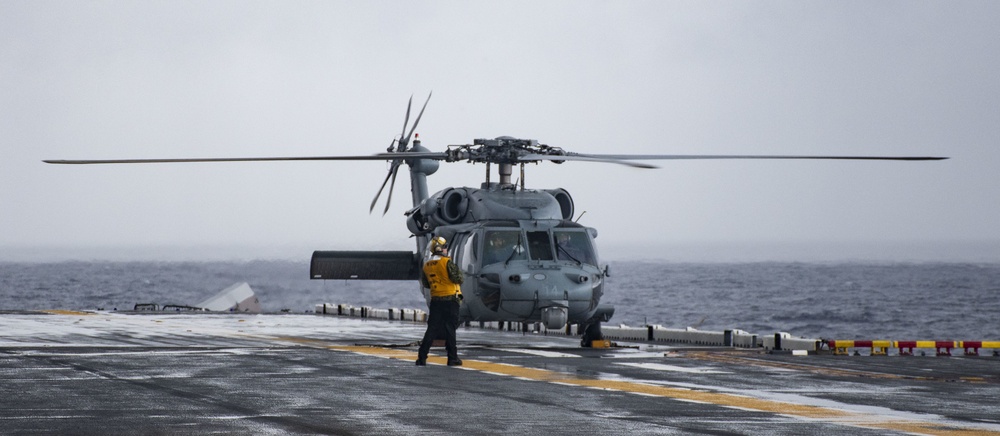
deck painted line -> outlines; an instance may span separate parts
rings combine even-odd
[[[907,376],[870,371],[827,367],[802,363],[779,362],[762,360],[751,357],[722,355],[715,355],[708,353],[690,353],[687,358],[727,363],[738,365],[752,365],[790,371],[803,371],[830,376],[843,376],[856,377],[861,376],[870,378],[889,379],[929,380],[934,380],[934,377],[924,376]]]
[[[963,423],[945,423],[884,417],[877,415],[749,397],[726,393],[710,392],[640,383],[633,381],[593,379],[554,371],[493,362],[465,360],[462,368],[486,372],[498,373],[534,381],[551,382],[577,387],[633,393],[695,403],[735,408],[752,411],[770,413],[802,420],[825,422],[838,425],[880,429],[918,434],[947,436],[970,435],[1000,435],[1000,432],[979,428],[962,426]],[[305,345],[370,356],[377,356],[412,361],[416,359],[416,352],[378,347],[329,345],[326,341],[305,338],[281,337],[276,339]],[[428,356],[428,363],[446,364],[447,358],[439,356]]]
[[[708,367],[686,367],[653,363],[616,363],[616,365],[627,366],[645,369],[657,370],[658,371],[677,372],[699,374],[732,374],[728,371],[721,371],[717,369]]]

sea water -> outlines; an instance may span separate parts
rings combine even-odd
[[[1000,340],[1000,263],[799,263],[777,262],[733,263],[628,262],[611,262],[602,302],[617,307],[610,325],[640,326],[650,324],[673,328],[693,327],[705,330],[740,329],[759,334],[788,332],[796,336],[835,339],[956,340]],[[65,309],[88,310],[129,310],[142,303],[194,305],[236,282],[249,282],[265,311],[309,312],[316,303],[341,303],[386,308],[425,308],[425,304],[415,282],[310,280],[307,261],[255,261],[229,262],[12,262],[0,263],[0,310]]]

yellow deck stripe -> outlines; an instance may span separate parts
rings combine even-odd
[[[811,420],[816,420],[837,424],[931,435],[1000,435],[1000,432],[976,429],[961,428],[930,422],[888,419],[879,416],[820,407],[775,401],[731,394],[701,391],[647,384],[637,382],[583,378],[572,374],[508,364],[471,360],[465,360],[462,368],[567,386],[576,386],[610,390],[739,408],[746,410],[772,413]],[[327,349],[380,357],[412,361],[416,359],[416,353],[407,350],[364,346],[345,346],[331,345],[321,340],[303,338],[283,337],[278,339]],[[444,365],[448,360],[444,357],[430,355],[427,362]]]
[[[62,315],[83,316],[93,315],[95,313],[70,310],[42,310],[39,312],[47,313],[55,315]]]

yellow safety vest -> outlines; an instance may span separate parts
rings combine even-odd
[[[451,258],[442,256],[429,260],[424,264],[423,271],[430,286],[430,290],[431,297],[448,297],[457,295],[461,293],[460,285],[451,281],[447,269],[447,265]]]

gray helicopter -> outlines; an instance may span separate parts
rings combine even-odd
[[[887,156],[707,155],[580,154],[545,145],[535,140],[503,136],[492,139],[475,139],[472,144],[449,145],[445,151],[433,152],[424,147],[414,132],[430,99],[429,95],[409,132],[407,128],[413,101],[410,97],[401,135],[382,154],[354,156],[95,160],[45,160],[52,164],[93,164],[337,160],[369,160],[390,162],[388,174],[371,204],[370,213],[388,184],[389,188],[383,216],[389,209],[398,169],[405,163],[409,168],[413,207],[405,213],[407,227],[416,240],[416,251],[315,251],[311,258],[310,279],[383,280],[412,280],[418,282],[423,260],[430,256],[428,240],[438,236],[446,238],[451,256],[467,277],[461,289],[465,299],[460,312],[461,321],[494,321],[544,324],[548,329],[559,329],[575,323],[582,333],[581,345],[585,347],[602,338],[601,323],[611,320],[615,307],[601,302],[610,269],[600,261],[594,242],[598,230],[574,222],[574,202],[569,192],[562,188],[530,189],[525,186],[524,168],[526,163],[582,161],[619,164],[646,169],[658,167],[638,161],[702,159],[806,159],[919,161],[948,159],[944,157]],[[486,164],[485,181],[478,187],[450,187],[429,196],[426,178],[437,171],[440,162],[469,162]],[[520,168],[519,184],[511,183],[514,166]],[[430,302],[429,289],[420,287],[425,299]],[[497,180],[491,180],[492,165],[497,167]]]

